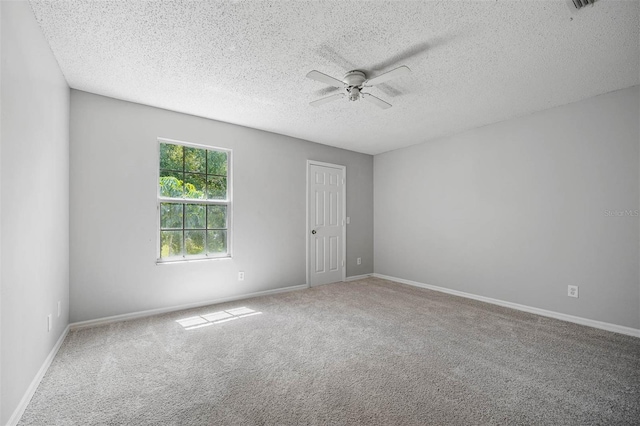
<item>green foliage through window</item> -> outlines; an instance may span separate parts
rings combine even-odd
[[[160,258],[198,256],[207,256],[220,257],[228,254],[228,155],[227,151],[191,147],[161,142],[159,168],[160,224]],[[179,200],[203,200],[200,202],[179,202]]]

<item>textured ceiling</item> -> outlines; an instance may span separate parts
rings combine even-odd
[[[33,10],[71,88],[278,133],[371,154],[376,154],[630,86],[640,84],[639,1],[602,0],[577,12],[568,6],[567,0],[539,1],[421,1],[417,2],[311,1],[68,1],[31,1]],[[356,68],[372,76],[405,64],[413,72],[370,89],[370,93],[394,105],[385,111],[370,103],[342,100],[311,108],[307,103],[338,91],[304,76],[314,69],[341,79],[345,72]]]

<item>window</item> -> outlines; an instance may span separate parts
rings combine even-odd
[[[158,200],[159,228],[159,261],[172,261],[181,260],[230,257],[230,225],[231,195],[229,174],[231,161],[231,151],[218,148],[204,147],[164,140],[160,140]]]

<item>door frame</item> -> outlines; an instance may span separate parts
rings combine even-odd
[[[306,173],[306,197],[305,201],[306,205],[306,222],[305,226],[306,230],[306,236],[305,240],[306,248],[306,275],[307,287],[311,288],[311,273],[310,269],[311,265],[310,252],[310,234],[311,230],[309,225],[310,221],[310,193],[309,189],[310,183],[310,170],[312,165],[316,165],[321,166],[338,169],[342,171],[344,183],[343,185],[342,206],[342,263],[343,263],[341,276],[343,283],[346,279],[346,195],[346,166],[312,160],[307,160]]]

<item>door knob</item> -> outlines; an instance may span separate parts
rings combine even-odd
[[[312,230],[312,232],[311,233],[315,235],[316,234],[316,230]]]

